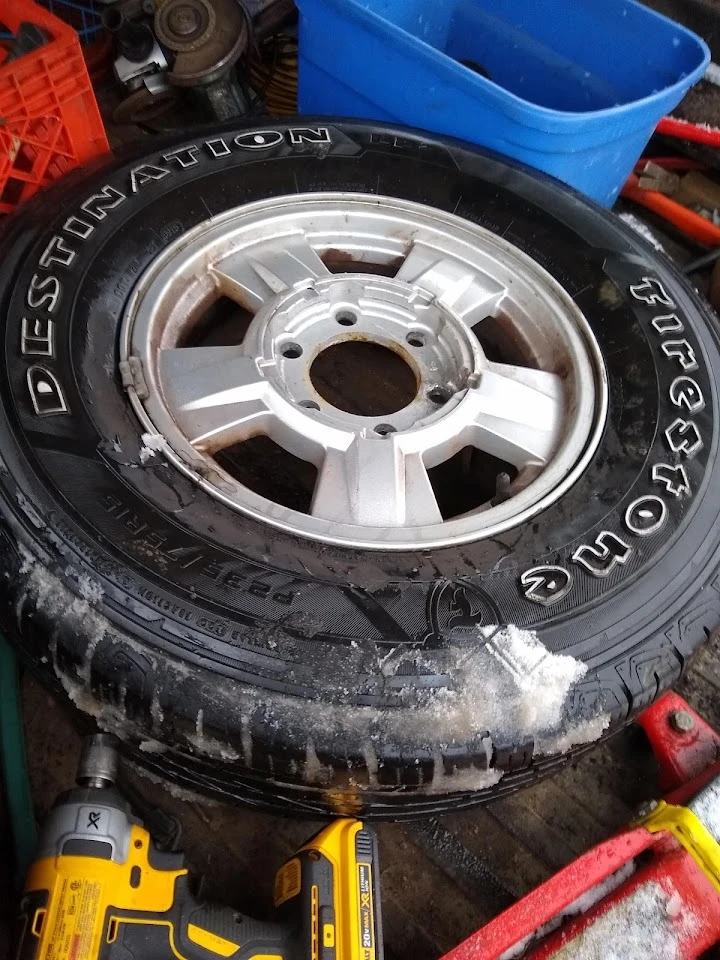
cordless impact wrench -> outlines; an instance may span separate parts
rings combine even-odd
[[[20,933],[16,960],[257,960],[382,960],[380,908],[377,890],[377,846],[374,834],[357,819],[337,819],[306,843],[276,874],[274,895],[278,922],[259,922],[230,907],[199,902],[192,894],[182,854],[160,852],[115,786],[118,760],[113,738],[99,733],[85,740],[77,777],[77,787],[60,796],[42,831],[37,858],[31,867],[21,904]]]

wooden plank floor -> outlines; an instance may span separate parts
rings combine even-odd
[[[379,825],[382,895],[387,957],[391,960],[434,960],[490,918],[512,898],[520,896],[629,819],[640,802],[658,794],[654,763],[641,731],[634,726],[576,761],[555,777],[518,794],[477,809],[419,825]],[[256,812],[174,797],[165,786],[129,770],[128,780],[146,799],[176,816],[183,826],[182,845],[193,873],[204,876],[203,895],[227,903],[264,919],[272,914],[272,881],[277,867],[319,825],[275,818]],[[26,678],[23,690],[30,770],[36,811],[42,818],[58,793],[72,784],[80,740],[65,710],[31,680]],[[720,727],[720,639],[700,651],[677,690],[710,722]],[[8,956],[9,899],[2,896],[5,916],[0,918],[0,957]]]

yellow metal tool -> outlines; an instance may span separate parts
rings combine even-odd
[[[41,837],[39,853],[29,873],[21,908],[21,934],[16,960],[242,960],[383,960],[377,881],[377,844],[373,833],[358,820],[337,819],[309,841],[278,871],[275,886],[277,922],[260,922],[243,915],[231,907],[201,903],[193,897],[181,854],[158,852],[147,830],[134,819],[123,797],[114,787],[118,760],[111,737],[99,735],[87,739],[78,775],[78,787],[61,796],[49,817]]]
[[[651,832],[666,831],[670,832],[694,859],[716,889],[720,894],[720,844],[690,805],[690,807],[669,804],[662,800],[653,806],[651,812],[635,821],[634,825],[642,826]]]

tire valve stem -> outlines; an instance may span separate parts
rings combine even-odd
[[[496,489],[495,494],[491,501],[492,506],[505,502],[511,497],[510,489],[511,479],[507,472],[502,471],[496,475]]]

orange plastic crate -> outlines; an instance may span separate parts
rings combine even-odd
[[[15,35],[22,22],[33,22],[52,37],[47,44],[3,66],[8,50],[0,48],[0,213],[9,213],[22,201],[79,165],[108,151],[109,147],[77,34],[66,24],[29,0],[0,0],[0,22]]]

